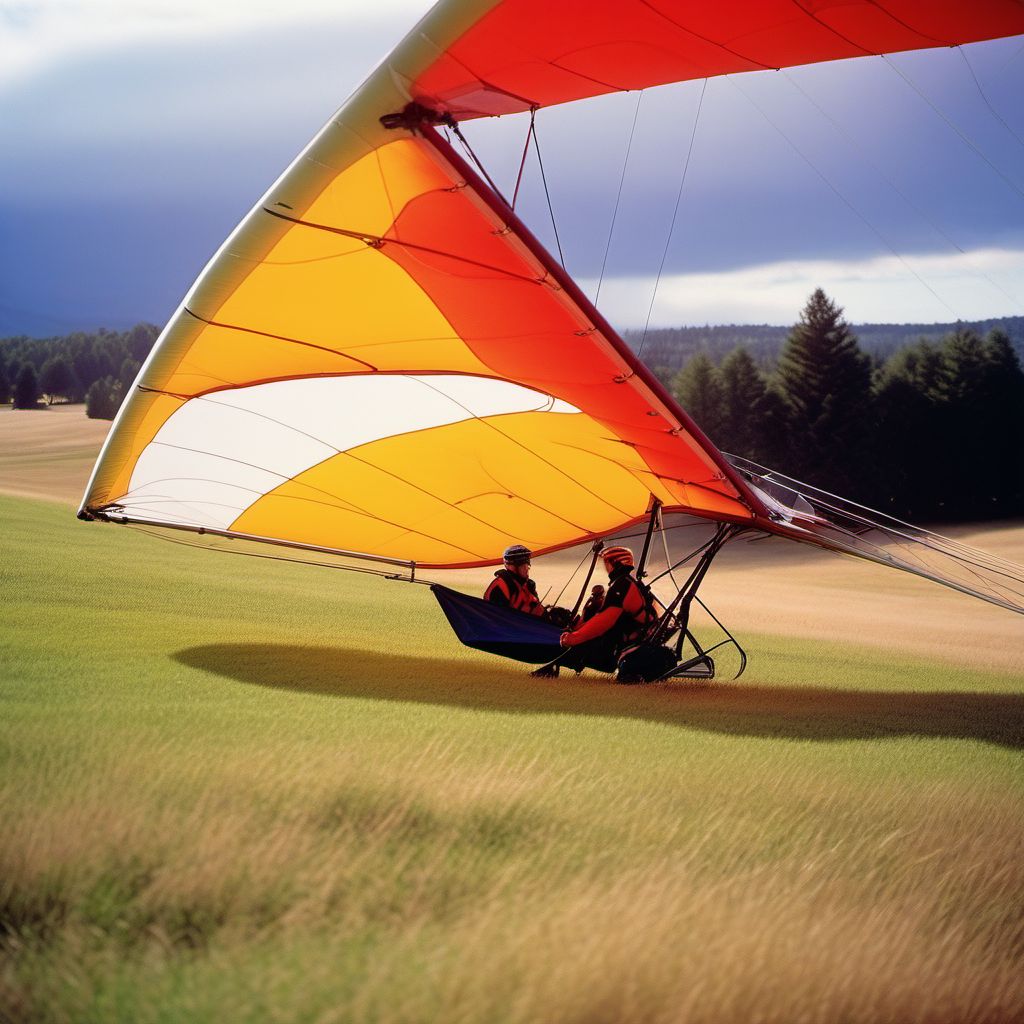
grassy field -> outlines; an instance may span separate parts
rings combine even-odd
[[[857,637],[842,626],[815,640],[807,624],[755,632],[759,604],[748,602],[743,636],[753,661],[739,684],[616,687],[596,676],[545,682],[456,645],[427,589],[316,568],[245,559],[161,543],[126,529],[76,523],[58,488],[52,501],[0,496],[0,598],[0,1019],[41,1021],[694,1022],[1018,1021],[1024,1018],[1024,701],[1016,618],[956,596],[953,606],[996,626],[973,649],[961,623],[948,623],[961,642],[927,657],[922,644]],[[817,573],[833,618],[859,622],[860,568],[825,582],[816,568],[786,563],[764,572]],[[933,587],[938,605],[912,591],[925,623],[948,598]],[[725,566],[722,598],[742,566]],[[24,460],[46,463],[46,453],[25,446]],[[1,456],[20,480],[17,452]]]

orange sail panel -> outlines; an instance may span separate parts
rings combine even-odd
[[[86,504],[131,519],[263,537],[439,566],[492,563],[512,538],[544,551],[607,532],[643,516],[652,498],[714,518],[751,519],[751,512],[707,449],[648,386],[536,257],[445,157],[439,144],[409,136],[391,139],[338,174],[303,211],[268,205],[259,216],[282,229],[266,252],[214,306],[198,293],[184,307],[164,347],[175,357],[150,361],[132,404],[146,408],[109,490],[94,489]]]

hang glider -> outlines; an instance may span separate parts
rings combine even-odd
[[[722,454],[636,357],[488,181],[451,146],[443,129],[474,118],[532,110],[611,92],[721,75],[1024,34],[1024,7],[1016,0],[935,3],[931,0],[757,0],[702,4],[684,0],[441,0],[367,79],[248,214],[207,265],[159,338],[110,432],[78,512],[81,519],[160,526],[428,570],[493,564],[511,538],[542,553],[601,538],[646,520],[654,499],[661,508],[742,529],[760,530],[909,569],[1016,611],[1024,611],[1020,572],[889,522],[880,543],[849,507]]]

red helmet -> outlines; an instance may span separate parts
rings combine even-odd
[[[627,566],[631,568],[635,566],[634,557],[632,551],[628,548],[620,546],[614,546],[604,549],[601,553],[603,559],[607,567]]]

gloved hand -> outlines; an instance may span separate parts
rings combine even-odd
[[[570,632],[563,632],[560,637],[560,645],[563,647],[569,647],[574,646],[575,642],[573,638],[573,634]]]

